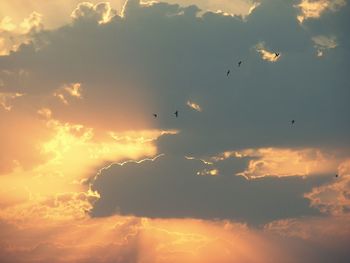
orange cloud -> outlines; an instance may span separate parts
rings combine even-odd
[[[318,208],[321,212],[339,216],[340,215],[347,214],[350,210],[350,160],[346,160],[339,165],[338,170],[338,177],[335,177],[333,182],[319,187],[313,188],[311,192],[303,195],[311,201],[311,206]]]
[[[322,14],[323,12],[327,10],[336,11],[347,4],[345,0],[318,0],[314,1],[310,0],[302,0],[299,4],[294,6],[300,9],[300,13],[297,17],[297,18],[301,24],[305,19],[314,18],[319,18]]]
[[[0,170],[7,175],[0,177],[0,182],[4,187],[0,194],[0,203],[7,206],[19,202],[27,202],[33,199],[40,199],[67,192],[86,192],[88,187],[85,180],[94,174],[98,166],[102,166],[107,162],[113,162],[125,159],[139,159],[146,156],[153,156],[157,153],[154,144],[154,139],[161,135],[162,131],[144,132],[129,134],[129,140],[116,140],[107,132],[96,137],[95,129],[77,124],[63,123],[53,119],[51,109],[43,108],[37,112],[45,119],[29,123],[25,123],[21,118],[23,126],[20,130],[26,130],[25,142],[21,144],[21,137],[17,137],[14,129],[20,126],[9,125],[8,134],[4,134],[7,142],[2,144],[8,155],[1,155],[2,163],[8,166],[0,168]],[[28,148],[28,152],[23,149],[18,149],[18,143]],[[32,134],[30,123],[34,126],[34,130],[38,138]],[[16,121],[13,117],[13,113],[8,120]],[[11,154],[11,148],[19,150]],[[43,130],[47,134],[41,137]],[[124,135],[115,133],[115,137]],[[10,143],[12,133],[14,141]],[[39,123],[41,126],[35,127]]]
[[[26,43],[31,39],[30,33],[34,31],[39,31],[43,29],[42,19],[42,15],[36,12],[32,12],[29,16],[23,19],[23,21],[16,23],[12,20],[14,19],[10,16],[5,16],[0,22],[0,55],[9,55],[11,51],[16,51],[21,44]]]
[[[224,160],[231,157],[238,158],[253,158],[249,161],[247,169],[243,172],[236,174],[252,179],[268,176],[275,176],[279,177],[288,176],[305,176],[319,174],[319,175],[326,174],[334,174],[341,159],[337,158],[335,155],[326,153],[322,150],[309,148],[303,149],[273,148],[262,148],[258,149],[246,149],[241,151],[225,152],[217,156],[211,157],[211,160],[215,162]]]
[[[228,221],[213,221],[186,219],[169,219],[165,220],[115,216],[106,218],[78,218],[74,220],[52,221],[48,218],[40,221],[40,224],[21,224],[14,225],[4,221],[0,221],[1,236],[0,249],[0,258],[20,262],[108,262],[141,262],[150,263],[157,262],[161,263],[182,262],[204,263],[219,262],[244,262],[248,263],[273,262],[283,259],[283,262],[319,262],[319,244],[330,253],[333,248],[328,239],[339,238],[340,242],[348,241],[349,234],[348,227],[350,222],[348,218],[327,218],[323,219],[313,218],[294,220],[277,221],[267,225],[262,230],[251,228],[244,224],[240,224]]]
[[[116,216],[108,218],[96,219],[83,218],[52,223],[48,220],[41,220],[41,224],[31,225],[11,225],[0,235],[7,240],[5,244],[0,244],[0,251],[2,258],[13,258],[19,255],[21,262],[46,261],[53,257],[52,262],[85,262],[93,260],[95,262],[136,262],[140,261],[148,263],[155,262],[165,263],[174,262],[224,262],[230,262],[235,261],[252,263],[273,257],[288,257],[282,247],[274,247],[275,243],[270,241],[257,232],[249,229],[245,225],[222,221],[216,222],[186,219],[180,220],[164,220]]]
[[[265,44],[261,42],[262,43],[257,44],[256,47],[256,51],[261,54],[262,59],[271,62],[275,62],[279,60],[281,56],[281,54],[279,53],[271,52],[265,49]]]

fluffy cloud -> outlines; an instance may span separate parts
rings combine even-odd
[[[32,12],[28,17],[24,18],[21,22],[17,24],[13,22],[12,17],[6,16],[1,20],[0,25],[0,55],[8,55],[12,51],[16,51],[20,45],[26,43],[30,42],[31,35],[43,29],[42,15],[36,12]]]
[[[91,20],[96,21],[101,24],[109,22],[116,14],[116,10],[112,9],[109,2],[105,2],[94,5],[88,2],[84,2],[79,4],[77,8],[73,11],[72,15],[71,15],[74,20]]]
[[[271,52],[265,49],[264,44],[265,43],[258,43],[256,47],[257,53],[258,51],[261,55],[262,59],[272,62],[275,62],[280,59],[280,56],[281,54],[277,52]]]
[[[302,22],[306,19],[313,18],[319,18],[323,12],[327,11],[325,10],[336,11],[346,5],[346,0],[315,0],[317,1],[311,0],[302,0],[297,6],[300,10],[300,16],[299,14],[298,19],[301,23]]]

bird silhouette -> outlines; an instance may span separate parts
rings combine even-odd
[[[275,53],[275,58],[279,57],[280,53]]]
[[[336,174],[335,176],[337,179],[338,175],[338,174]]]
[[[291,122],[292,127],[295,123],[295,122],[294,118]]]
[[[242,63],[242,61],[239,61],[238,63],[238,67],[240,67]]]
[[[153,114],[154,118],[157,118],[159,116],[157,114]]]
[[[227,73],[227,78],[229,76],[230,72],[230,70],[228,70]]]
[[[178,117],[178,111],[177,109],[174,113],[176,118]]]

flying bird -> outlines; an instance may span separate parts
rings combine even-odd
[[[174,113],[177,119],[178,115],[178,111],[177,109]]]
[[[230,70],[228,70],[227,73],[227,78],[229,76],[230,72]]]
[[[336,174],[335,176],[337,179],[338,175],[338,174]]]
[[[239,61],[238,63],[238,67],[240,67],[242,63],[242,61]]]
[[[294,118],[291,122],[292,127],[293,126],[295,122]]]
[[[275,58],[279,57],[280,53],[275,53]]]
[[[159,116],[157,114],[153,114],[154,118],[157,118]]]

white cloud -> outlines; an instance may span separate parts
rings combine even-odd
[[[319,35],[312,38],[312,39],[315,44],[315,48],[317,49],[317,56],[323,56],[324,52],[329,49],[333,49],[337,47],[338,45],[336,41],[336,37],[334,36],[330,36],[328,37],[323,35]]]

